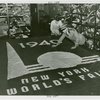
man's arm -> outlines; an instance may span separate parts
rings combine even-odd
[[[61,44],[63,40],[66,36],[66,34],[64,32],[59,39],[56,45],[52,45],[52,47],[56,47]]]

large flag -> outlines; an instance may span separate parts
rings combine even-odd
[[[74,44],[69,41],[70,40],[65,39],[61,45],[60,45],[56,48],[52,48],[51,44],[56,44],[57,40],[45,37],[41,38],[20,39],[16,40],[11,39],[5,42],[3,47],[1,43],[0,45],[2,46],[2,50],[0,50],[0,55],[4,56],[1,56],[2,66],[4,66],[1,75],[6,75],[1,78],[5,81],[5,85],[3,89],[4,90],[5,90],[8,95],[27,95],[38,94],[42,95],[67,94],[90,94],[95,93],[93,94],[98,94],[99,83],[100,71],[99,64],[100,66],[100,62],[99,54],[96,52],[90,51],[83,47],[79,47],[75,50],[71,50],[70,47]],[[95,86],[98,87],[98,88],[94,89],[94,84],[98,84]],[[93,86],[92,90],[89,88]],[[2,57],[5,57],[4,61]],[[85,87],[87,88],[82,88]]]

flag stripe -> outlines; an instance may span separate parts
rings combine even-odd
[[[96,55],[92,56],[82,57],[82,59],[86,59],[97,58],[99,57],[99,55]]]
[[[99,59],[89,59],[87,60],[82,60],[82,62],[94,61],[96,60],[97,61]]]
[[[83,62],[80,64],[88,64],[97,62],[97,60],[95,60],[93,61]]]
[[[32,65],[34,66],[28,66],[27,69],[29,69],[39,67],[43,67],[43,65],[34,65],[36,66]]]
[[[38,70],[47,69],[51,67],[43,67],[43,68],[31,69],[28,71],[34,71]]]

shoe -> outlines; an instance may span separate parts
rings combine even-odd
[[[52,47],[57,47],[57,45],[52,45]]]
[[[72,50],[77,48],[74,46],[70,48],[72,49]]]

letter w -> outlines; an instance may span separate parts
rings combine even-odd
[[[17,94],[17,89],[15,88],[10,88],[12,89],[7,89],[7,94],[9,95],[13,95]]]

